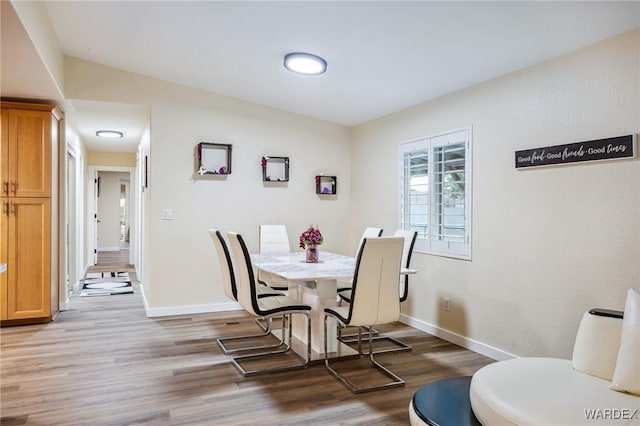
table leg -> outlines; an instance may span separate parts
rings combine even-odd
[[[312,351],[324,355],[324,307],[336,307],[337,289],[337,284],[336,280],[320,280],[314,284],[306,283],[297,283],[295,291],[291,291],[291,284],[289,293],[292,298],[295,292],[298,302],[312,306],[311,315],[311,331]],[[306,328],[305,319],[298,315],[294,315],[293,326],[293,333],[296,338],[303,340],[306,334]],[[328,334],[328,352],[337,352],[336,321],[331,319],[329,323]]]

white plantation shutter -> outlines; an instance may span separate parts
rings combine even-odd
[[[471,254],[471,129],[470,127],[414,141],[400,144],[400,229],[418,231],[418,236],[414,250],[419,252],[470,259]]]

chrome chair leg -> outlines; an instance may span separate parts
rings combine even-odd
[[[245,346],[238,348],[231,348],[227,345],[232,342],[237,342],[245,340],[257,339],[268,336],[272,332],[271,317],[265,321],[267,325],[263,328],[264,332],[253,334],[249,334],[242,336],[221,337],[216,340],[220,348],[225,355],[233,353],[276,348],[282,346],[284,343],[282,339],[276,343],[268,345],[263,345]]]
[[[366,331],[365,337],[372,336],[374,341],[388,341],[395,345],[394,347],[373,350],[375,354],[402,351],[412,351],[412,347],[398,339],[387,335],[381,335],[381,333],[373,327],[367,327],[363,327]],[[358,334],[348,334],[346,335],[339,333],[338,340],[343,343],[349,345],[357,342]],[[368,352],[364,353],[368,355]]]
[[[287,327],[282,327],[282,336],[281,340],[285,343],[281,349],[263,353],[235,357],[231,360],[233,364],[244,377],[253,376],[290,370],[306,368],[311,358],[311,317],[309,311],[293,311],[285,315],[282,321],[286,321]],[[241,364],[247,361],[262,359],[276,355],[287,353],[291,351],[292,337],[292,325],[291,316],[294,314],[301,314],[305,316],[307,325],[307,353],[305,358],[302,358],[303,362],[298,364],[292,364],[270,368],[256,369],[247,369]]]
[[[331,367],[327,351],[327,335],[328,315],[324,316],[324,333],[325,365],[329,372],[354,393],[361,393],[388,388],[404,386],[405,381],[397,375],[374,359],[373,342],[373,338],[371,334],[367,337],[369,350],[367,354],[362,351],[362,327],[358,327],[358,335],[357,340],[358,352],[360,356],[364,356],[368,355],[370,365],[379,370],[392,379],[392,381],[381,385],[368,386],[362,387],[357,386],[350,381]],[[334,364],[340,362],[335,360]]]
[[[265,331],[273,329],[273,324],[269,324],[269,322],[264,318],[259,318],[255,319],[255,321],[262,330]],[[285,320],[283,316],[282,319],[282,327],[285,327]]]

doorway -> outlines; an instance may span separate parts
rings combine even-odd
[[[79,222],[82,215],[82,186],[79,172],[83,167],[83,159],[77,156],[76,152],[71,144],[67,144],[66,155],[66,196],[64,200],[65,216],[64,228],[66,249],[66,273],[63,274],[64,286],[61,290],[61,306],[66,306],[68,300],[73,290],[78,287],[79,281],[82,277],[83,271],[83,264],[81,256],[82,250],[82,238],[83,232]]]
[[[90,224],[88,256],[91,260],[89,267],[104,265],[105,261],[115,262],[120,266],[126,265],[135,268],[136,251],[139,246],[136,237],[135,220],[131,220],[137,215],[135,199],[140,195],[136,192],[137,185],[136,167],[104,166],[90,166],[88,175],[92,181],[88,182],[88,199],[93,201],[88,209],[88,224]]]

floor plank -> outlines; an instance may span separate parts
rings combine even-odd
[[[424,383],[446,377],[471,374],[492,360],[399,323],[380,328],[413,346],[413,351],[381,355],[376,358],[406,380],[406,387],[354,395],[328,374],[323,365],[315,365],[303,370],[244,379],[217,346],[215,338],[260,330],[242,311],[151,319],[146,316],[138,288],[135,294],[97,297],[71,297],[70,310],[60,313],[53,323],[0,328],[0,409],[1,425],[230,425],[234,424],[313,425],[339,424],[350,425],[383,425],[408,424],[407,406],[413,393]],[[369,380],[365,370],[360,376]]]

